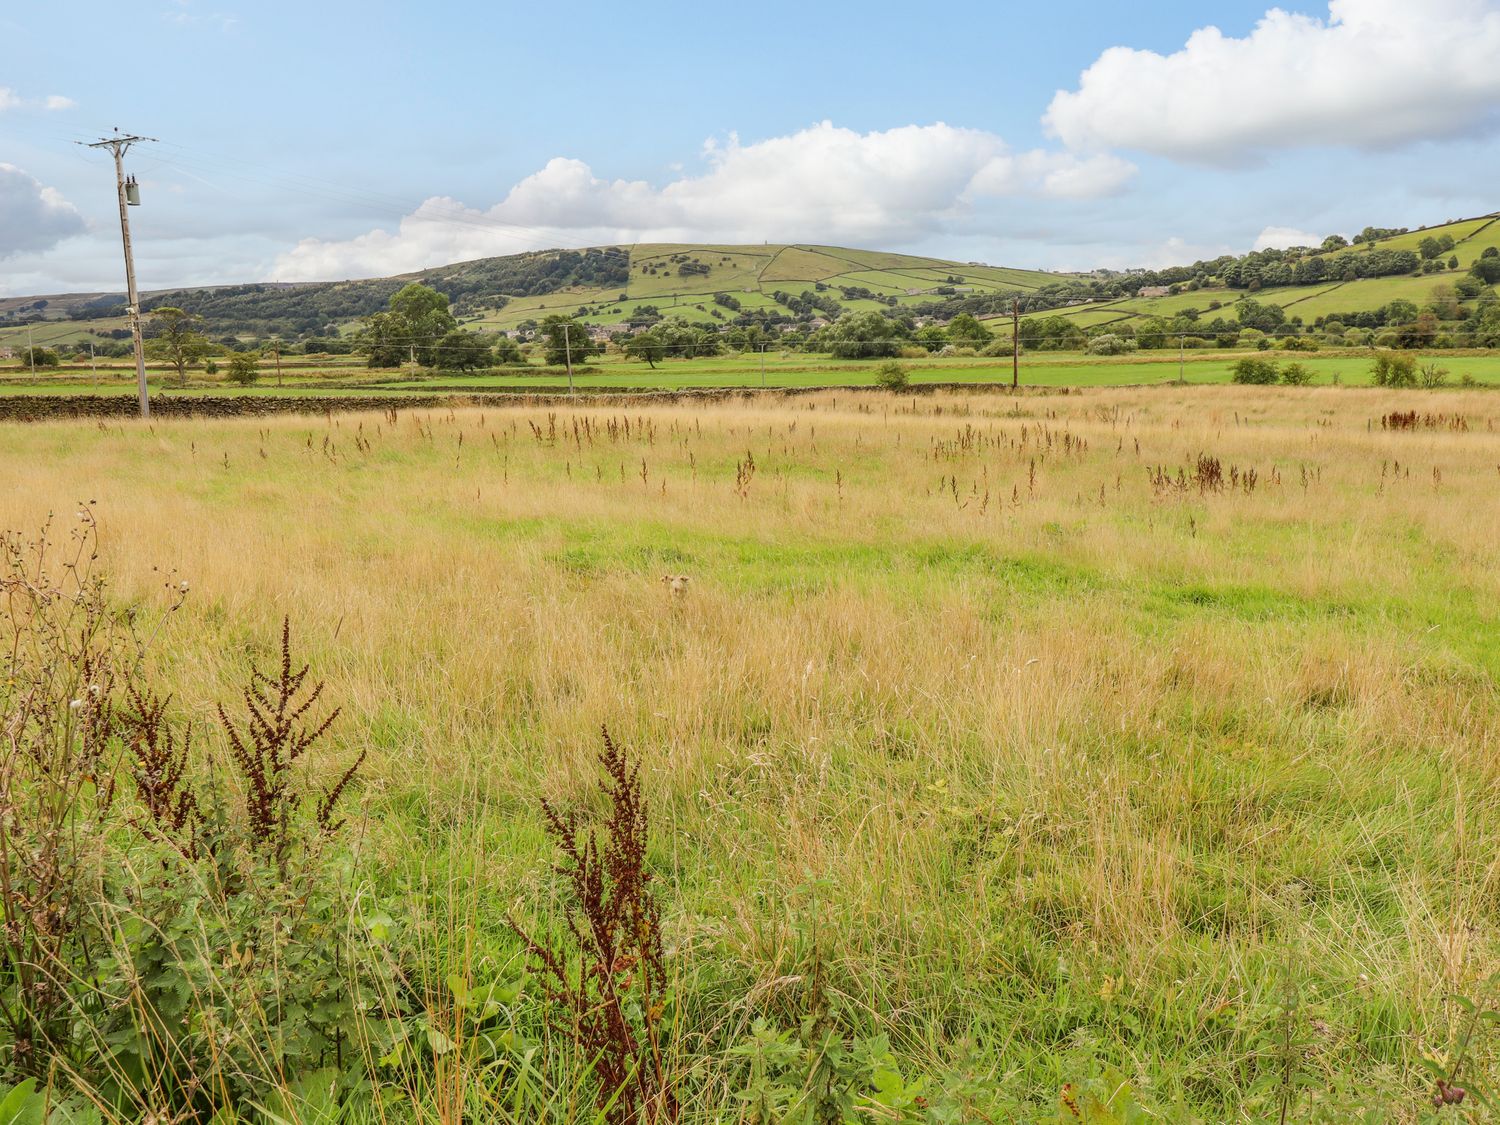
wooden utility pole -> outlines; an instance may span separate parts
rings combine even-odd
[[[1019,356],[1020,352],[1019,329],[1019,298],[1013,298],[1013,372],[1012,389],[1018,389],[1019,383]]]
[[[116,135],[86,145],[91,148],[109,148],[113,155],[117,179],[117,192],[127,283],[127,314],[132,335],[136,363],[140,417],[146,419],[150,413],[138,293],[136,283],[127,205],[138,205],[139,197],[133,181],[129,185],[131,197],[127,198],[127,183],[123,170],[123,155],[133,144],[156,140],[145,136],[120,135],[116,129]]]
[[[569,393],[573,394],[575,390],[574,386],[573,367],[571,357],[571,323],[565,321],[562,326],[563,330],[565,349],[565,358],[568,377]]]
[[[279,338],[273,338],[272,345],[273,355],[276,366],[277,383],[278,387],[282,386],[282,371],[280,361],[280,345]]]
[[[763,343],[760,348],[761,354],[760,370],[761,384],[763,388],[766,386],[766,349],[768,345]]]
[[[35,368],[35,349],[32,334],[32,329],[28,322],[27,329],[27,336],[28,344],[27,348],[31,375],[34,379],[36,373]]]
[[[1179,385],[1185,384],[1185,335],[1180,335],[1179,340],[1180,347],[1179,354]]]

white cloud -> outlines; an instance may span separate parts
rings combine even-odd
[[[353,277],[414,270],[437,263],[549,246],[645,241],[788,241],[906,243],[939,230],[986,199],[1005,197],[1081,199],[1116,193],[1134,176],[1134,166],[1117,157],[1038,151],[1015,153],[994,133],[939,124],[860,134],[825,122],[792,134],[744,145],[737,137],[704,145],[705,170],[681,175],[661,187],[642,181],[604,180],[582,161],[558,157],[514,186],[503,201],[484,211],[447,198],[431,198],[401,220],[396,231],[375,230],[346,241],[305,240],[277,261],[274,276],[281,280]]]
[[[1324,236],[1288,227],[1267,226],[1258,235],[1251,249],[1258,251],[1269,249],[1286,249],[1294,246],[1307,247],[1317,247],[1321,245]]]
[[[0,163],[0,258],[48,249],[64,239],[83,232],[86,226],[78,210],[54,189],[43,185],[28,173],[10,164]]]
[[[60,95],[51,95],[35,101],[28,100],[20,96],[14,89],[7,87],[0,87],[0,111],[36,107],[51,111],[69,109],[75,107],[76,103],[73,99]]]
[[[1230,38],[1212,26],[1195,31],[1181,50],[1169,55],[1123,47],[1107,49],[1082,75],[1077,90],[1057,92],[1043,120],[1051,133],[1078,150],[1133,149],[1185,160],[1230,164],[1269,149],[1332,145],[1378,150],[1427,138],[1470,134],[1496,125],[1500,109],[1500,0],[1330,0],[1326,20],[1271,8],[1246,38]]]

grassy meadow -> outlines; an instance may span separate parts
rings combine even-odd
[[[91,505],[112,597],[158,615],[189,586],[152,641],[158,677],[205,751],[223,743],[210,702],[234,697],[249,659],[273,659],[282,617],[342,717],[308,768],[329,779],[367,748],[349,811],[349,918],[399,932],[398,959],[420,1017],[441,1024],[460,981],[530,980],[509,917],[545,928],[559,915],[559,883],[538,800],[594,810],[600,726],[641,761],[674,1007],[667,1053],[686,1121],[814,1120],[765,1113],[755,1036],[796,1035],[816,1003],[838,1039],[885,1059],[847,1090],[849,1121],[1173,1121],[1486,1120],[1476,1104],[1433,1110],[1434,1073],[1483,1091],[1500,1073],[1494,1033],[1463,1044],[1467,1000],[1494,1005],[1500,919],[1500,405],[1487,393],[1183,387],[1007,396],[834,394],[619,409],[428,409],[326,418],[35,424],[5,429],[0,526],[28,530]],[[588,1098],[567,1094],[568,1049],[536,1031],[531,1065],[563,1077],[543,1102],[518,1102],[516,1068],[482,1061],[457,1032],[418,1069],[372,1060],[368,1082],[388,1096],[334,1121],[595,1120]],[[1444,420],[1390,432],[1380,418],[1409,408]],[[537,995],[523,982],[516,1026],[538,1026]],[[663,574],[689,576],[682,596],[663,587]]]

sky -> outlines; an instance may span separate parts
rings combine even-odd
[[[1366,225],[1415,227],[1500,210],[1500,0],[1291,0],[1277,9],[1260,0],[1055,0],[1045,5],[957,0],[929,9],[907,3],[656,3],[287,0],[0,0],[0,296],[124,288],[111,157],[79,145],[119,130],[153,136],[126,156],[144,199],[130,214],[142,288],[377,276],[520,250],[647,241],[812,242],[910,252],[1045,270],[1156,266],[1357,232]]]

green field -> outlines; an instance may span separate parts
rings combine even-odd
[[[768,349],[763,363],[759,352],[667,361],[654,368],[612,352],[577,370],[573,385],[580,390],[637,390],[689,388],[871,386],[877,363]],[[568,388],[566,370],[533,365],[463,375],[439,372],[412,373],[366,368],[357,357],[299,357],[284,361],[284,384],[278,387],[273,374],[263,369],[261,381],[253,388],[238,388],[221,376],[191,372],[187,386],[178,385],[175,375],[154,365],[147,369],[153,394],[199,394],[354,393],[402,390],[420,393],[451,389],[556,390]],[[1234,363],[1255,351],[1188,350],[1180,361],[1175,353],[1137,353],[1122,357],[1096,357],[1064,352],[1026,352],[1020,362],[1020,383],[1028,387],[1097,387],[1166,384],[1180,380],[1190,384],[1229,384]],[[116,361],[100,366],[101,378],[80,367],[61,368],[33,379],[21,365],[0,363],[0,394],[55,394],[128,393],[135,388],[134,370]],[[928,357],[900,361],[913,384],[1010,384],[1013,372],[1009,358]],[[1307,353],[1269,353],[1276,362],[1298,361],[1312,373],[1314,384],[1362,386],[1371,382],[1371,350],[1342,349]],[[1488,351],[1458,352],[1415,353],[1418,363],[1442,366],[1453,384],[1469,379],[1479,386],[1500,386],[1500,356]]]
[[[45,1073],[53,1098],[75,1106],[82,1090],[110,1122],[578,1123],[602,1120],[598,1057],[515,931],[538,935],[617,994],[650,1097],[672,1097],[684,1122],[970,1122],[1485,1121],[1430,1107],[1440,1080],[1484,1094],[1500,1079],[1500,1040],[1469,1014],[1500,1004],[1500,528],[1492,392],[1149,386],[1028,395],[814,395],[614,406],[483,407],[264,419],[5,426],[0,525],[25,532],[0,558],[7,671],[0,695],[13,752],[0,776],[7,841],[38,839],[58,806],[23,796],[76,791],[67,878],[49,884],[68,924],[46,955],[59,983],[23,990],[52,1028]],[[657,905],[604,962],[570,945],[564,921],[572,894],[541,801],[599,827],[611,804],[599,790],[602,725],[641,769],[645,867]],[[282,621],[324,695],[296,724],[340,716],[286,775],[288,819],[257,843],[254,771],[240,767],[216,708],[239,724],[252,662],[277,679]],[[171,698],[148,740],[126,685]],[[355,763],[336,818],[320,829],[315,800]],[[37,870],[0,848],[0,868],[24,896]],[[1413,431],[1388,431],[1379,419],[1408,409],[1437,420]],[[168,797],[186,790],[200,803],[181,828]],[[1072,362],[1073,381],[1130,366]],[[51,512],[51,566],[33,544]],[[93,796],[111,768],[119,771],[108,805]],[[30,941],[24,914],[5,940]]]

